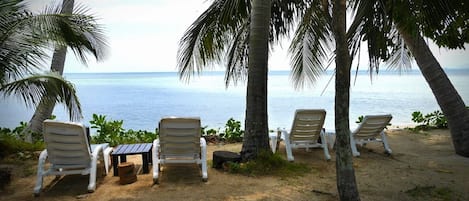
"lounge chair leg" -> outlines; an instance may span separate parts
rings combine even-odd
[[[202,181],[205,182],[208,180],[207,166],[206,153],[206,142],[204,138],[200,138],[201,156],[202,175]]]
[[[386,153],[388,154],[392,154],[392,151],[389,146],[386,135],[384,132],[385,131],[381,132],[381,136],[383,145]]]
[[[328,143],[324,133],[322,132],[321,132],[320,136],[321,140],[321,144],[323,145],[321,145],[324,151],[324,154],[327,161],[328,159],[328,162],[331,158],[331,157],[328,150]]]
[[[274,153],[276,152],[277,139],[277,136],[269,136],[270,140],[269,143],[273,154]]]
[[[159,151],[159,139],[155,139],[153,143],[152,153],[153,173],[153,184],[159,184],[159,180],[158,180],[160,168]]]
[[[96,183],[97,167],[97,163],[98,157],[101,152],[101,154],[103,153],[101,148],[95,148],[97,149],[93,150],[93,156],[92,160],[91,165],[89,176],[89,180],[88,191],[90,193],[94,192],[96,188]]]
[[[45,161],[48,155],[47,152],[47,150],[43,150],[40,155],[39,157],[37,175],[37,179],[36,184],[34,188],[34,195],[35,197],[39,196],[42,188],[43,183],[44,171],[44,167]]]
[[[292,152],[292,148],[289,140],[289,136],[285,136],[285,145],[287,156],[287,160],[290,161],[294,161],[294,158]]]
[[[112,147],[108,147],[104,149],[103,154],[104,164],[105,166],[106,176],[109,172],[110,158],[110,154],[113,150],[113,148]]]
[[[357,149],[356,144],[356,142],[352,136],[350,138],[350,142],[353,156],[357,157],[361,155],[360,154]]]

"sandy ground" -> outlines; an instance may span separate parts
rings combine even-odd
[[[294,150],[295,162],[307,163],[312,169],[311,173],[298,177],[284,178],[267,176],[259,177],[250,177],[232,174],[209,168],[209,180],[205,183],[201,181],[200,171],[197,166],[170,166],[163,169],[159,185],[152,185],[152,175],[139,173],[137,182],[126,185],[119,185],[119,177],[112,177],[112,170],[109,175],[99,177],[96,192],[87,194],[88,176],[74,175],[63,177],[56,181],[52,175],[46,178],[44,184],[45,188],[39,197],[33,197],[32,191],[35,180],[35,167],[33,167],[33,175],[21,178],[15,174],[14,181],[0,193],[0,200],[94,200],[98,201],[143,200],[260,200],[338,200],[338,194],[336,186],[335,159],[335,152],[331,151],[332,161],[325,161],[322,149],[315,149],[308,152],[304,150]],[[437,130],[429,131],[425,134],[417,134],[404,130],[396,129],[388,132],[390,144],[393,151],[392,156],[387,156],[381,144],[369,144],[363,148],[358,148],[362,155],[354,160],[355,173],[361,200],[469,200],[469,159],[455,155],[448,130]],[[208,145],[209,161],[213,151],[219,150],[240,151],[241,144],[230,144],[226,145]],[[133,156],[128,159],[137,163],[137,168],[141,168],[141,162],[139,156]],[[285,149],[281,142],[280,153],[285,157]],[[413,189],[422,190],[413,196],[409,193]],[[443,198],[439,197],[438,193],[443,194]],[[103,172],[103,166],[99,171]]]

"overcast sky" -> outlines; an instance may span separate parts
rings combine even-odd
[[[67,56],[65,72],[143,72],[176,71],[176,58],[178,43],[184,32],[197,17],[208,7],[212,0],[75,0],[75,4],[81,4],[90,8],[90,13],[98,17],[98,22],[104,26],[109,46],[108,55],[105,61],[96,63],[92,58],[86,67],[75,59],[72,53]],[[430,45],[435,56],[445,68],[452,67],[458,68],[469,67],[469,50],[451,50],[439,49],[434,45]],[[274,70],[289,70],[289,60],[285,50],[288,46],[288,40],[280,47],[275,47],[276,51],[270,56],[269,69]],[[30,0],[31,7],[41,11],[48,2],[58,2],[55,0]],[[224,70],[222,66],[216,70]],[[366,61],[360,64],[367,65]]]

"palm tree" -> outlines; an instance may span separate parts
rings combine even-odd
[[[336,160],[337,186],[339,193],[340,200],[360,200],[353,166],[353,159],[351,151],[350,142],[349,110],[350,102],[350,82],[351,60],[347,41],[346,26],[346,0],[334,0],[332,8],[332,30],[335,40],[335,55],[336,68],[335,89],[335,118],[336,144],[339,145],[336,149]]]
[[[55,106],[55,101],[49,101],[48,102],[46,98],[42,98],[39,104],[36,108],[35,112],[32,117],[28,124],[28,127],[23,131],[28,137],[32,133],[42,133],[42,122],[46,119],[51,117],[53,110]],[[54,51],[52,58],[51,67],[51,72],[56,72],[60,75],[63,75],[65,60],[66,56],[67,48],[66,46],[58,46]],[[63,0],[61,14],[71,15],[73,10],[74,4],[74,0]]]
[[[187,80],[196,73],[200,73],[204,69],[214,64],[226,62],[225,81],[227,87],[231,82],[235,84],[248,76],[245,128],[246,132],[243,144],[242,157],[247,160],[255,157],[259,151],[268,149],[267,99],[267,62],[268,46],[262,45],[264,49],[250,48],[252,42],[258,42],[250,38],[250,27],[251,5],[249,0],[215,0],[212,4],[186,31],[180,42],[178,54],[178,65],[180,78]],[[271,44],[275,44],[281,36],[286,34],[293,21],[293,8],[294,2],[289,2],[274,0],[270,2],[255,2],[270,5],[271,7],[259,7],[263,13],[258,13],[259,20],[269,19],[269,29],[256,33],[255,37],[267,40]],[[270,15],[275,16],[276,21],[272,21]],[[279,17],[285,15],[290,16],[289,18]],[[248,60],[248,55],[255,57]],[[251,26],[251,28],[264,26],[260,24],[260,26]],[[248,66],[253,66],[251,70]]]
[[[469,43],[468,15],[469,4],[462,1],[448,1],[434,0],[421,2],[405,1],[395,5],[391,2],[380,2],[361,1],[358,5],[357,17],[352,25],[352,29],[358,30],[355,41],[361,41],[357,38],[366,39],[370,45],[368,47],[371,59],[374,63],[374,67],[378,69],[380,60],[396,59],[391,64],[399,64],[398,60],[402,60],[402,57],[392,57],[398,54],[408,58],[407,53],[400,53],[404,47],[408,48],[417,62],[418,66],[430,87],[448,121],[456,153],[462,156],[469,157],[469,115],[464,102],[423,39],[422,34],[434,40],[438,45],[450,48],[464,48],[464,43]],[[387,49],[391,46],[396,48],[390,55]]]
[[[322,67],[329,56],[331,40],[329,9],[328,1],[314,2],[302,1],[293,3],[292,10],[285,9],[280,11],[291,11],[301,18],[289,51],[292,53],[292,75],[296,88],[313,82],[322,71]],[[356,21],[348,33],[349,42],[340,40],[342,44],[348,44],[352,50],[351,55],[356,55],[364,32],[368,32],[367,38],[370,39],[368,47],[378,47],[370,50],[370,76],[374,69],[378,72],[380,58],[387,60],[400,55],[403,59],[406,55],[396,51],[391,54],[386,49],[390,46],[395,47],[402,46],[401,40],[394,43],[395,38],[387,38],[391,30],[389,20],[382,20],[390,13],[381,11],[382,15],[376,12],[366,12],[366,8],[374,8],[376,1],[351,1],[351,8],[357,11]],[[350,67],[350,61],[345,63],[346,53],[342,52],[340,58],[337,58],[340,68],[337,68],[336,84],[338,88],[336,92],[336,125],[338,154],[337,159],[338,188],[342,199],[354,198],[359,199],[353,174],[353,166],[351,166],[351,156],[348,135],[349,130],[348,119],[348,102]],[[210,58],[205,61],[206,55],[215,55],[220,56],[217,51],[223,52],[224,46],[219,43],[213,42],[214,34],[205,34],[203,26],[194,26],[202,24],[207,25],[209,11],[198,19],[185,35],[182,41],[183,53],[186,63],[203,66]],[[271,25],[275,22],[291,22],[292,15],[272,15]],[[246,36],[245,29],[239,29],[238,35],[230,29],[232,36]],[[219,30],[223,30],[221,26],[230,23],[220,20],[215,27]],[[244,61],[239,58],[246,58],[244,54],[236,54],[235,61]],[[362,16],[371,16],[368,24],[364,24]],[[236,44],[241,44],[238,37],[233,37]],[[220,13],[213,12],[212,21]],[[343,48],[336,44],[336,53]],[[335,4],[343,6],[346,2],[342,1]],[[334,22],[334,26],[343,26],[343,24]],[[194,57],[204,62],[194,62]],[[382,26],[378,26],[379,22],[387,22]],[[292,26],[282,26],[287,30]],[[338,29],[334,35],[340,35]],[[235,44],[229,47],[240,47]],[[188,72],[180,71],[182,75]],[[273,1],[273,5],[280,2]],[[231,54],[226,58],[233,58]],[[187,65],[182,65],[184,70]],[[243,20],[236,18],[238,22]],[[205,40],[208,35],[209,41]],[[275,9],[271,9],[273,14]],[[227,26],[223,26],[226,31]],[[227,51],[237,53],[237,51]]]
[[[203,68],[211,62],[220,62],[226,48],[227,67],[225,79],[227,84],[231,81],[241,77],[239,72],[244,72],[247,56],[246,45],[246,38],[253,34],[252,30],[246,33],[245,25],[249,23],[245,10],[242,6],[250,6],[244,1],[230,0],[232,1],[215,1],[188,29],[181,40],[178,56],[178,61],[181,78],[188,78],[196,72],[200,72]],[[299,2],[273,1],[271,6],[271,25],[269,39],[274,42],[288,32],[296,15],[303,16],[294,38],[298,43],[291,46],[290,50],[298,50],[292,59],[293,67],[293,76],[297,82],[294,86],[299,86],[314,81],[322,72],[323,59],[327,57],[327,44],[331,43],[329,6],[326,1],[315,3]],[[349,78],[344,80],[338,79],[350,73],[350,58],[345,40],[340,47],[343,51],[340,60],[344,65],[337,79],[341,90],[336,97],[338,112],[335,117],[342,117],[339,125],[338,140],[340,145],[338,160],[338,186],[340,190],[341,198],[359,198],[354,176],[349,138],[348,111],[349,101]],[[263,107],[268,103],[265,95],[267,88],[262,88],[264,84],[257,86],[253,82],[267,82],[267,77],[262,77],[262,81],[251,79],[254,71],[265,76],[267,69],[260,69],[250,63],[253,55],[249,55],[249,72],[246,117],[246,132],[242,152],[245,158],[249,158],[258,151],[262,150],[267,142],[267,123],[263,124],[261,119],[266,118],[267,112]],[[250,99],[260,99],[256,109],[248,108]],[[340,22],[345,27],[345,10],[337,12],[344,16],[336,15]],[[253,94],[248,91],[255,86],[259,88]],[[345,28],[343,30],[337,29],[339,34],[345,34]],[[337,7],[345,6],[345,0]],[[262,123],[257,125],[247,125],[251,123],[258,123]],[[258,34],[266,34],[264,29]],[[303,54],[310,56],[306,60]],[[248,134],[250,129],[254,129],[252,133]],[[347,39],[343,36],[339,41]],[[254,16],[254,7],[252,11]],[[255,111],[259,113],[250,113]]]
[[[268,125],[267,98],[268,54],[268,39],[270,31],[269,22],[270,22],[271,2],[270,0],[253,0],[252,5],[249,41],[248,72],[248,77],[246,101],[245,131],[241,153],[242,160],[248,160],[254,158],[262,151],[269,150]]]
[[[0,60],[2,61],[0,65],[0,92],[5,96],[15,95],[22,98],[28,106],[37,106],[43,97],[47,101],[64,103],[68,111],[70,119],[74,120],[81,118],[81,110],[79,101],[74,88],[72,84],[56,73],[40,73],[42,63],[48,56],[46,51],[52,45],[58,47],[70,47],[77,56],[86,64],[86,54],[91,53],[97,58],[101,58],[103,54],[102,50],[105,43],[103,37],[101,28],[95,23],[95,19],[91,16],[85,14],[86,9],[83,7],[78,8],[76,14],[61,14],[61,7],[47,7],[43,13],[39,14],[33,14],[25,8],[25,2],[22,0],[7,0],[0,2],[0,17],[1,21],[0,26],[1,30],[0,35]]]
[[[402,37],[413,56],[414,56],[419,68],[430,87],[439,105],[447,119],[451,134],[454,148],[456,153],[462,156],[469,157],[469,112],[465,107],[465,103],[454,87],[439,63],[433,55],[419,31],[417,27],[407,24],[409,23],[398,18],[394,21],[401,37]],[[462,1],[454,0],[456,1],[437,1],[438,3],[433,5],[431,1],[425,1],[421,5],[417,4],[413,9],[420,9],[420,7],[427,10],[420,21],[422,33],[436,41],[437,44],[451,48],[463,48],[464,43],[469,43],[469,28],[469,15],[467,11],[469,8],[469,3]],[[410,6],[402,11],[407,11],[405,15],[411,17],[413,12]]]

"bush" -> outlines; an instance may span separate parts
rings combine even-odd
[[[22,156],[29,156],[32,154],[24,154],[24,152],[32,152],[44,149],[44,145],[43,141],[36,141],[35,143],[31,143],[25,142],[21,135],[21,132],[24,127],[24,121],[19,125],[21,126],[16,127],[13,131],[7,128],[0,128],[0,160],[7,156],[13,154],[18,154],[19,159],[23,159]]]
[[[448,123],[446,118],[442,112],[438,110],[424,115],[419,111],[416,111],[412,113],[412,121],[419,124],[416,128],[418,130],[423,130],[431,128],[448,128]]]
[[[137,131],[130,129],[126,131],[122,126],[124,121],[120,120],[113,120],[107,121],[105,115],[99,115],[93,114],[93,120],[90,120],[91,128],[97,128],[97,135],[92,136],[92,143],[109,143],[110,146],[115,146],[119,144],[147,143],[151,142],[157,138],[157,129],[155,133],[143,130],[137,130]]]
[[[243,140],[244,132],[241,128],[241,124],[240,121],[237,121],[232,118],[230,118],[226,123],[224,133],[222,134],[221,135],[222,138],[228,142],[240,142]]]

